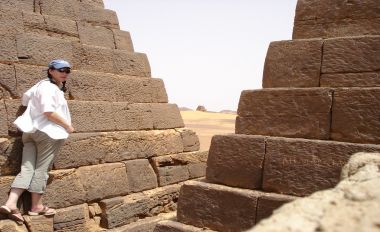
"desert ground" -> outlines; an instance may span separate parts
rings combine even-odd
[[[234,133],[235,123],[236,114],[220,113],[207,112],[195,111],[181,111],[182,116],[186,127],[196,132],[199,138],[200,142],[200,150],[209,150],[210,145],[212,136],[218,134]]]

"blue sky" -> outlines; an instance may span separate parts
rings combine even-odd
[[[154,0],[104,0],[106,8],[117,11],[121,29],[131,33],[134,46],[136,51],[146,53],[150,62],[153,77],[160,78],[164,80],[170,103],[178,103],[178,105],[195,109],[199,105],[204,105],[209,111],[218,111],[226,109],[233,110],[237,109],[240,94],[243,89],[261,89],[262,72],[267,49],[271,41],[291,39],[296,4],[297,0]]]

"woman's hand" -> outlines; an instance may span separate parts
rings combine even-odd
[[[69,133],[73,133],[75,130],[71,125],[70,126],[66,128],[66,131]]]
[[[68,133],[73,133],[75,130],[69,123],[55,112],[45,112],[44,115],[51,121],[65,128]]]

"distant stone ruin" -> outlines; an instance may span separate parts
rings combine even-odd
[[[181,188],[176,221],[164,221],[157,225],[155,232],[174,231],[202,231],[204,227],[217,231],[245,231],[261,220],[271,215],[272,211],[283,204],[299,197],[307,196],[317,191],[332,188],[339,182],[340,171],[351,155],[357,152],[380,152],[380,5],[378,0],[360,1],[332,0],[299,0],[297,5],[293,35],[293,40],[272,42],[269,47],[265,63],[263,78],[263,90],[246,90],[241,93],[234,135],[218,135],[213,137],[207,162],[206,178],[202,181],[189,181]],[[320,228],[315,231],[325,231]]]
[[[205,106],[201,105],[199,105],[196,109],[196,111],[206,112],[207,110]]]
[[[114,231],[151,231],[157,221],[175,216],[176,204],[180,187],[183,181],[204,176],[207,152],[199,152],[199,140],[194,132],[185,128],[177,105],[169,104],[163,81],[152,77],[148,60],[145,54],[135,52],[132,43],[129,32],[120,30],[116,12],[104,8],[102,0],[0,0],[0,184],[0,205],[6,201],[10,185],[20,168],[20,162],[22,145],[19,131],[11,124],[22,111],[20,98],[25,91],[41,79],[46,78],[47,65],[52,59],[61,58],[69,61],[74,69],[68,81],[68,90],[67,96],[74,126],[77,132],[71,135],[54,164],[54,169],[50,174],[49,184],[43,200],[50,207],[56,208],[58,212],[54,218],[40,217],[26,217],[29,231],[94,231],[110,229]],[[27,231],[26,226],[19,227],[11,220],[0,220],[0,231]]]

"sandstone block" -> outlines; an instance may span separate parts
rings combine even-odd
[[[11,6],[16,4],[21,3],[21,1],[3,0],[2,0],[0,6],[0,32],[2,37],[6,35],[14,35],[18,33],[22,33],[24,31],[23,24],[22,15],[22,11],[18,8],[13,6]],[[5,44],[1,44],[4,45],[0,48],[5,48],[8,46]],[[17,57],[17,53],[15,57],[16,59]]]
[[[69,206],[81,204],[85,202],[86,198],[86,193],[84,188],[78,175],[73,168],[72,170],[67,170],[51,171],[46,191],[43,197],[43,202],[50,207],[57,208],[64,208]]]
[[[171,213],[160,214],[160,215],[152,217],[148,217],[129,224],[124,226],[118,227],[111,230],[113,232],[137,232],[154,231],[154,229],[157,223],[163,220],[167,220],[173,218],[175,218],[175,212],[171,212]]]
[[[99,101],[107,101],[137,103],[167,103],[168,99],[163,81],[161,79],[147,78],[137,78],[126,76],[119,76],[111,74],[98,73],[94,72],[74,71],[67,82],[67,85],[71,98],[77,100],[91,101],[95,99]],[[114,91],[109,91],[111,89]]]
[[[18,56],[21,62],[38,65],[46,66],[50,61],[54,59],[61,58],[66,60],[72,63],[73,59],[73,52],[71,43],[65,40],[44,36],[38,36],[34,34],[21,34],[16,37],[17,43],[17,50]]]
[[[319,87],[319,79],[320,75],[323,40],[298,40],[294,41],[284,41],[272,42],[269,46],[264,66],[263,81],[263,88],[286,87]]]
[[[57,209],[57,213],[54,217],[54,230],[57,231],[87,231],[86,228],[86,222],[89,218],[88,204],[82,204],[80,205],[72,206],[67,208],[59,209]]]
[[[126,167],[127,174],[129,187],[132,192],[138,192],[158,187],[157,181],[157,177],[151,165],[150,164],[148,159],[140,159],[136,160],[133,160],[124,162]]]
[[[266,151],[264,167],[263,188],[264,191],[299,196],[305,196],[317,191],[334,187],[339,181],[340,171],[351,155],[360,151],[380,151],[380,146],[376,145],[344,143],[340,142],[282,138],[267,138],[266,145]]]
[[[380,69],[380,56],[378,55],[380,51],[380,36],[365,36],[361,37],[329,39],[325,41],[323,50],[322,73],[342,73],[363,72],[367,72],[376,71]]]
[[[16,91],[17,86],[16,84],[17,82],[16,81],[15,70],[13,65],[0,64],[0,75],[1,77],[0,81],[0,85],[6,90],[13,96],[17,96]]]
[[[241,231],[249,229],[255,224],[256,216],[254,212],[256,211],[258,195],[252,191],[239,189],[196,181],[187,181],[182,187],[180,191],[180,197],[178,203],[177,218],[179,222],[202,228],[205,227],[218,231]]]
[[[51,15],[58,16],[63,18],[67,18],[73,20],[78,20],[81,12],[80,11],[80,2],[76,0],[59,0],[55,1],[43,0],[37,0],[37,4],[38,4],[40,9],[40,13],[44,15]]]
[[[67,38],[75,41],[79,41],[78,40],[79,35],[77,26],[76,21],[59,17],[48,15],[44,15],[44,19],[46,24],[46,30],[50,32],[49,35],[53,35],[62,37],[63,38]],[[74,37],[75,38],[70,38],[70,37]]]
[[[14,67],[16,75],[17,86],[15,94],[16,96],[21,98],[23,94],[24,93],[35,84],[39,81],[47,78],[47,64],[44,66],[37,66],[21,64],[14,64]]]
[[[93,3],[89,3],[89,2],[84,1],[80,3],[80,11],[79,18],[81,21],[85,21],[90,23],[94,25],[107,27],[110,28],[119,29],[119,23],[116,12],[106,9],[94,6]]]
[[[114,49],[112,48],[115,48],[115,43],[113,33],[110,29],[104,27],[98,26],[92,26],[91,24],[83,22],[79,22],[78,25],[78,29],[79,33],[80,41],[83,44],[98,46]]]
[[[91,166],[81,167],[77,169],[78,176],[79,176],[85,192],[87,201],[92,201],[121,195],[125,195],[131,191],[128,184],[128,178],[126,170],[125,165],[121,163],[114,163],[112,164],[107,164],[97,165]]]
[[[379,136],[380,124],[379,118],[380,116],[380,88],[353,88],[351,89],[339,89],[334,92],[334,102],[332,112],[331,138],[334,140],[361,143],[373,143],[377,144],[380,143],[380,134]]]
[[[380,87],[380,72],[366,72],[362,73],[344,73],[322,74],[321,76],[320,85],[323,87]]]
[[[0,123],[0,136],[8,136],[8,122],[7,118],[8,118],[7,114],[7,110],[5,105],[4,100],[0,100],[0,114],[1,118]]]
[[[10,189],[11,184],[12,184],[15,177],[13,176],[0,176],[0,201],[2,205],[6,202],[8,198],[8,194]]]
[[[319,139],[329,139],[330,124],[332,100],[332,90],[323,88],[295,89],[278,89],[248,90],[242,92],[239,103],[238,112],[235,129],[237,134],[253,134],[277,136],[310,138]]]
[[[103,0],[84,0],[81,2],[87,3],[85,4],[90,4],[96,7],[99,7],[104,8],[104,4]]]
[[[126,51],[130,52],[134,52],[134,49],[130,33],[128,31],[124,31],[116,29],[112,29],[115,40],[116,49],[126,50]]]
[[[213,136],[210,148],[209,155],[207,162],[206,178],[209,182],[222,184],[227,186],[251,189],[261,189],[262,181],[262,175],[264,163],[265,147],[265,137],[261,136],[238,135],[234,135],[217,135]]]
[[[189,179],[190,177],[188,169],[186,166],[164,166],[166,167],[161,167],[157,169],[158,180],[159,186],[164,186],[184,181]]]
[[[90,70],[96,72],[115,73],[113,62],[113,50],[105,48],[98,47],[86,45],[76,44],[74,47],[75,50],[74,55],[75,57],[73,66],[77,69],[82,70]]]
[[[177,201],[178,197],[179,185],[174,185],[165,187],[151,190],[140,193],[131,194],[125,197],[120,197],[109,199],[103,200],[99,203],[103,211],[102,220],[102,225],[109,229],[127,224],[136,221],[139,217],[143,218],[147,216],[157,215],[162,212],[164,212],[165,206]]]
[[[154,129],[158,129],[177,128],[184,127],[184,123],[181,115],[177,105],[175,104],[151,104],[150,103],[152,112],[153,122]]]
[[[379,35],[380,27],[380,18],[368,18],[358,19],[346,18],[344,19],[340,19],[328,22],[322,22],[319,20],[295,21],[294,23],[293,34],[292,38],[295,39],[324,38],[345,37],[353,36],[374,35]]]
[[[73,124],[77,132],[105,131],[126,130],[140,130],[153,129],[153,124],[150,104],[130,104],[123,102],[116,102],[86,101],[69,101],[69,107],[71,112]]]
[[[24,30],[26,33],[30,33],[34,32],[39,33],[44,33],[44,35],[47,35],[47,33],[43,32],[46,30],[46,26],[44,18],[44,16],[40,14],[32,12],[23,12],[22,15]]]
[[[53,217],[41,216],[32,216],[24,215],[25,224],[26,224],[29,230],[29,231],[38,232],[53,232]]]
[[[114,50],[113,54],[113,58],[114,72],[118,74],[136,76],[146,77],[150,77],[151,75],[151,71],[149,62],[147,57],[146,54],[142,53],[133,53],[123,50]]]
[[[33,12],[34,10],[34,0],[19,0],[15,1],[13,0],[1,0],[1,3],[2,7],[8,7],[14,9],[16,9],[22,11],[28,11]]]
[[[276,194],[272,193],[268,193],[259,197],[257,205],[256,219],[256,223],[257,223],[261,220],[267,218],[271,215],[273,211],[280,207],[284,204],[296,199],[296,197],[287,195]]]
[[[166,131],[148,131],[126,132],[89,133],[76,133],[71,135],[61,150],[59,155],[55,161],[54,166],[57,169],[70,168],[95,164],[117,162],[126,160],[146,158],[167,154],[172,154],[182,152],[183,150],[182,142],[179,134],[172,130],[168,130]]]
[[[8,124],[8,133],[11,135],[21,135],[20,131],[17,128],[13,123],[16,119],[18,116],[22,115],[26,108],[27,107],[22,106],[21,104],[21,100],[19,99],[14,99],[10,100],[5,100],[5,105],[7,114]]]
[[[9,35],[7,34],[3,31],[1,31],[0,34],[0,61],[9,62],[13,62],[18,61],[16,43],[16,39],[14,35]],[[1,30],[1,26],[0,28]]]
[[[195,132],[189,129],[183,128],[185,129],[177,129],[177,130],[181,135],[183,141],[184,151],[184,152],[197,151],[200,149],[200,144],[199,139]]]
[[[19,225],[15,222],[11,220],[0,220],[0,231],[9,232],[28,232],[28,230],[26,226],[24,225]]]
[[[7,175],[16,175],[20,170],[21,161],[22,157],[22,151],[23,145],[21,139],[22,138],[11,138],[13,139],[0,138],[0,176]]]
[[[209,231],[211,232],[213,230],[203,229],[205,228],[200,228],[189,225],[184,224],[176,221],[170,220],[165,220],[157,223],[156,227],[154,228],[154,232],[199,232],[203,231],[205,232]]]

